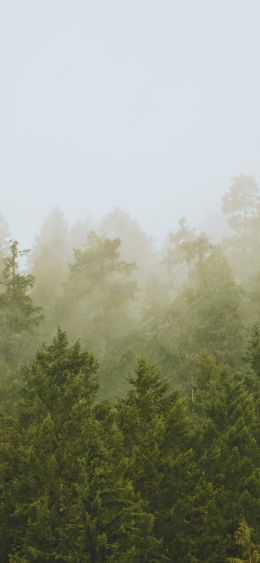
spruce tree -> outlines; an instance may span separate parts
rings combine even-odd
[[[5,483],[5,497],[8,506],[2,505],[2,512],[7,514],[3,534],[5,538],[5,551],[2,558],[7,561],[7,553],[29,560],[75,562],[131,562],[152,561],[151,553],[158,554],[159,544],[152,536],[153,519],[144,503],[135,492],[130,480],[125,477],[124,464],[115,464],[101,427],[95,415],[95,397],[97,389],[96,372],[97,364],[92,355],[82,351],[78,342],[70,347],[65,333],[59,330],[52,344],[41,348],[30,366],[25,369],[18,424],[18,445],[12,455],[17,459],[14,466],[7,463],[2,473]],[[12,479],[8,482],[7,475],[12,468]]]
[[[3,260],[3,269],[0,275],[0,283],[1,287],[0,298],[0,351],[5,359],[12,365],[20,358],[26,357],[25,345],[29,345],[27,336],[38,326],[42,318],[41,309],[33,304],[31,295],[34,279],[31,274],[22,273],[19,261],[28,254],[28,250],[20,251],[17,241],[10,241],[9,254]]]
[[[235,371],[224,365],[219,365],[211,358],[205,357],[200,367],[196,390],[193,402],[196,445],[196,452],[201,473],[210,484],[216,497],[217,509],[212,516],[208,515],[208,519],[215,519],[215,540],[213,535],[205,549],[214,548],[214,553],[207,555],[207,561],[221,562],[228,553],[233,543],[232,536],[241,519],[245,518],[258,534],[258,497],[260,480],[258,467],[260,462],[259,441],[259,427],[255,397],[249,389],[247,379],[244,374]]]

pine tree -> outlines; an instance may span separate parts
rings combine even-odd
[[[2,290],[0,294],[0,327],[1,331],[0,342],[0,350],[6,360],[13,365],[19,356],[19,353],[26,356],[24,348],[26,335],[31,334],[34,328],[38,326],[42,318],[41,312],[40,308],[34,305],[30,294],[34,280],[31,274],[22,273],[20,269],[19,260],[28,254],[28,250],[20,251],[18,245],[18,241],[10,241],[9,255],[4,258],[3,262],[4,266],[0,278],[0,283],[2,286]]]
[[[224,556],[232,546],[232,537],[234,529],[238,526],[239,521],[243,516],[257,530],[257,521],[258,511],[257,500],[259,485],[259,474],[258,469],[260,460],[259,453],[259,429],[255,397],[248,388],[247,381],[242,373],[235,372],[225,365],[219,365],[211,358],[204,357],[200,367],[196,391],[193,403],[196,445],[196,452],[201,473],[212,486],[216,494],[216,510],[213,515],[217,542],[214,547],[214,553],[207,555],[207,561],[218,562],[224,561]],[[214,545],[214,534],[210,545]]]
[[[148,364],[145,360],[141,360],[138,365],[135,376],[130,379],[131,387],[125,399],[119,402],[119,423],[124,439],[124,450],[127,454],[129,467],[128,472],[142,498],[147,501],[152,512],[155,517],[155,536],[163,541],[162,553],[171,561],[181,561],[187,563],[192,560],[197,547],[195,538],[204,532],[205,526],[204,514],[212,500],[209,496],[209,487],[200,476],[192,447],[192,433],[191,422],[185,401],[179,397],[177,392],[170,392],[168,386],[157,369]]]
[[[69,268],[69,262],[73,256],[68,225],[61,211],[56,207],[46,219],[35,241],[30,258],[30,262],[33,274],[35,277],[35,284],[33,292],[34,298],[38,305],[44,308],[48,318],[49,323],[53,322],[53,317],[55,314],[55,306],[56,302],[63,294],[63,289],[62,285],[66,280]]]
[[[146,349],[149,355],[153,354],[153,359],[163,370],[172,381],[186,387],[190,391],[196,363],[196,358],[203,352],[212,354],[220,361],[224,361],[232,366],[238,366],[245,351],[245,336],[243,298],[243,292],[240,286],[236,284],[231,270],[226,259],[218,247],[210,248],[206,245],[199,253],[198,241],[193,249],[194,253],[188,277],[181,290],[173,300],[169,300],[162,312],[162,316],[156,319],[153,325],[148,326]]]
[[[5,550],[2,556],[3,560],[7,560],[7,553],[29,560],[75,562],[131,562],[152,561],[151,553],[158,553],[159,544],[152,536],[153,517],[149,513],[144,502],[140,500],[131,483],[124,475],[124,465],[115,463],[106,444],[106,436],[102,435],[101,426],[96,418],[94,402],[97,389],[96,374],[97,364],[92,355],[82,351],[78,342],[70,347],[65,333],[59,330],[52,344],[41,348],[30,366],[24,370],[24,384],[18,422],[18,446],[12,456],[16,458],[15,467],[7,463],[2,473],[5,482],[4,511],[6,524],[2,532],[5,539]],[[7,475],[12,468],[12,479],[8,482]]]
[[[260,554],[255,546],[252,541],[252,531],[249,527],[246,521],[243,519],[240,523],[238,528],[235,534],[235,540],[236,544],[242,548],[242,557],[247,557],[242,559],[237,557],[231,557],[227,558],[227,562],[232,563],[258,563],[260,560]]]
[[[0,215],[0,269],[2,269],[3,264],[3,260],[6,256],[9,248],[10,234],[7,221],[5,220],[3,216]]]
[[[260,193],[258,185],[253,177],[243,175],[233,179],[232,183],[229,190],[225,195],[223,199],[223,211],[227,218],[232,231],[231,236],[224,240],[222,245],[226,255],[237,279],[246,283],[259,274],[260,266],[259,256],[260,242]]]
[[[75,260],[70,266],[70,272],[64,287],[64,298],[60,302],[60,309],[58,315],[61,324],[65,327],[72,338],[80,337],[87,348],[93,351],[101,364],[99,375],[102,394],[106,393],[107,399],[117,392],[117,379],[120,378],[119,388],[124,386],[126,377],[120,368],[123,364],[124,347],[127,339],[133,328],[133,317],[130,305],[133,305],[136,292],[136,282],[131,278],[136,265],[122,260],[120,253],[120,240],[104,238],[92,232],[88,237],[85,247],[74,251]]]

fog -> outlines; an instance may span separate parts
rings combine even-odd
[[[259,30],[260,6],[257,0],[238,0],[156,1],[152,0],[124,2],[112,0],[99,2],[58,0],[41,2],[12,0],[0,4],[0,182],[1,198],[0,211],[7,219],[13,233],[26,246],[31,245],[34,237],[47,214],[58,204],[71,223],[90,214],[97,220],[118,206],[137,219],[143,228],[161,242],[169,230],[176,227],[179,218],[186,214],[191,224],[204,225],[208,214],[217,209],[232,177],[245,173],[260,179],[259,147],[260,143],[259,103],[260,93],[260,39]]]
[[[260,396],[260,33],[260,0],[70,0],[11,0],[0,3],[0,492],[0,563],[171,563],[260,562],[259,506],[260,466],[259,400]]]

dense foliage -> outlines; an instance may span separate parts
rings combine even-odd
[[[171,233],[163,251],[156,250],[136,222],[117,209],[90,233],[87,224],[78,224],[70,230],[57,208],[45,223],[28,259],[28,251],[20,251],[17,241],[8,242],[8,227],[2,218],[0,229],[0,561],[4,563],[52,562],[177,563],[222,563],[226,561],[259,561],[260,528],[259,524],[260,462],[259,434],[260,314],[260,199],[258,187],[252,178],[243,176],[234,180],[223,201],[223,210],[230,225],[228,235],[217,244],[204,233],[197,233],[182,219],[176,232]]]

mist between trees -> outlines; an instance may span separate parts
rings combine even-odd
[[[233,179],[221,206],[228,227],[218,243],[205,232],[198,232],[181,217],[177,230],[170,233],[162,249],[155,248],[151,239],[127,213],[116,209],[96,226],[90,218],[69,228],[61,212],[56,208],[45,221],[30,252],[23,250],[10,234],[5,219],[1,219],[0,230],[0,562],[18,563],[35,561],[88,562],[190,562],[259,561],[259,497],[260,481],[259,458],[260,294],[260,191],[253,177],[241,176]]]

